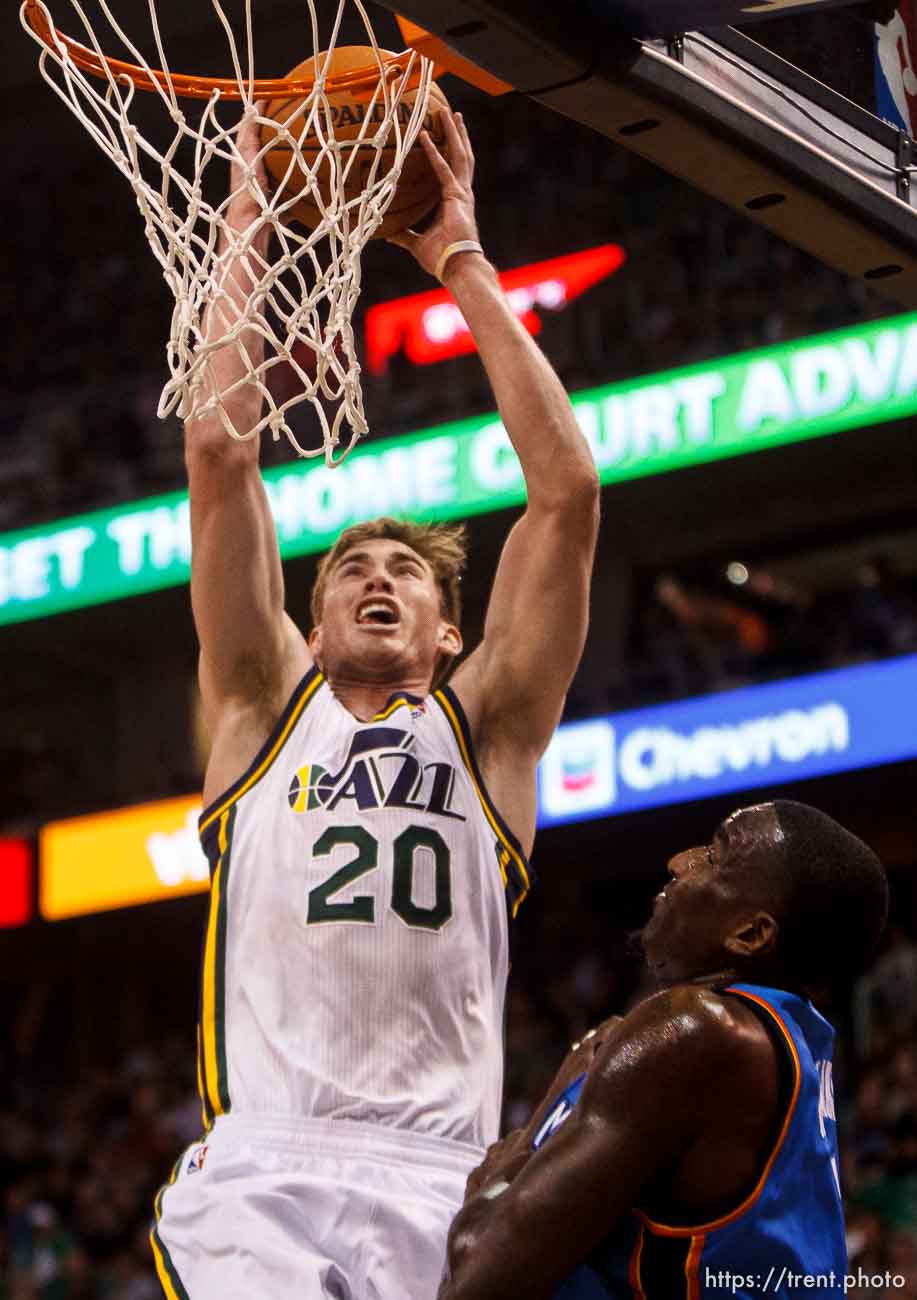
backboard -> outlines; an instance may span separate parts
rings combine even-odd
[[[917,33],[913,0],[874,6],[838,6],[829,0],[626,0],[582,0],[566,7],[544,0],[380,0],[503,83],[597,131],[724,202],[847,275],[873,284],[904,305],[917,307],[917,216],[912,178],[916,157],[906,110],[917,106],[913,59]],[[876,35],[885,32],[885,72],[902,84],[883,99],[875,93]]]

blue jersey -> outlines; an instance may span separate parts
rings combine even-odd
[[[847,1260],[840,1190],[832,1079],[833,1030],[808,1001],[779,989],[736,983],[723,992],[741,997],[757,1010],[781,1050],[785,1063],[784,1105],[775,1138],[754,1186],[732,1210],[701,1224],[660,1223],[636,1208],[615,1225],[607,1237],[555,1292],[554,1300],[722,1300],[723,1295],[759,1300],[763,1296],[794,1300],[804,1286],[817,1286],[821,1295],[843,1297]],[[582,1089],[585,1074],[567,1087],[540,1128],[533,1145],[537,1150],[568,1117]]]

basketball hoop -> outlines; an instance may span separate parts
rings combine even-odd
[[[238,42],[219,0],[209,0],[227,45],[232,76],[210,77],[172,71],[167,60],[156,0],[148,0],[151,37],[159,66],[153,66],[114,16],[107,0],[96,0],[95,9],[130,59],[108,55],[80,0],[69,1],[85,32],[85,44],[57,28],[44,0],[23,0],[20,21],[40,47],[39,66],[43,77],[133,188],[152,251],[175,298],[167,355],[170,377],[160,396],[158,416],[197,417],[216,409],[229,435],[244,441],[269,428],[275,440],[285,434],[299,455],[340,463],[366,429],[351,319],[360,292],[362,250],[381,224],[394,197],[404,161],[424,125],[435,66],[412,49],[394,55],[379,47],[362,0],[337,0],[330,40],[321,48],[315,0],[305,0],[311,20],[313,75],[265,79],[254,76],[253,0],[245,0],[244,40]],[[235,347],[246,371],[242,383],[256,385],[262,397],[262,416],[253,429],[236,430],[223,403],[240,385],[218,392],[212,377],[211,358],[224,347]],[[222,177],[218,194],[204,194],[204,174],[215,159],[235,165],[259,208],[257,219],[241,235],[231,229],[226,217],[232,198]],[[330,69],[347,5],[360,15],[373,59],[365,66],[334,73]],[[211,313],[206,343],[201,319],[209,302],[221,306],[227,261],[243,255],[251,286],[243,309]],[[336,140],[329,96],[344,91],[367,106],[358,134],[347,140]],[[286,183],[271,193],[258,183],[256,164],[278,142],[291,154]],[[322,447],[302,447],[287,415],[307,400],[315,408],[322,434]],[[273,132],[252,163],[245,162],[235,141],[241,124],[252,119]],[[267,381],[272,366],[290,366],[301,389],[277,402]],[[138,89],[158,101],[164,136],[136,122]],[[319,223],[311,231],[289,224],[289,211],[304,198],[319,211]],[[304,101],[282,121],[257,111],[256,101],[287,102],[293,97]],[[251,245],[268,225],[280,254],[271,261],[256,256]],[[244,342],[255,330],[265,342],[264,358],[254,365]],[[362,188],[356,196],[347,181],[358,152]],[[241,120],[223,121],[223,101],[240,102]],[[187,119],[182,100],[204,101],[197,121]],[[311,352],[315,364],[301,366],[303,346]],[[215,335],[214,318],[226,322],[224,333]]]

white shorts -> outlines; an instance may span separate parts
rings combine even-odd
[[[183,1151],[168,1185],[158,1194],[152,1240],[158,1275],[168,1300],[385,1300],[434,1300],[442,1277],[448,1228],[462,1201],[467,1176],[485,1154],[474,1146],[355,1121],[285,1120],[232,1114],[218,1117],[207,1138]]]

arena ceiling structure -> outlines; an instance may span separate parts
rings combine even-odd
[[[796,49],[819,43],[805,40],[806,21],[837,22],[844,11],[829,0],[773,0],[745,4],[735,0],[595,0],[561,7],[548,0],[382,0],[453,50],[535,100],[586,125],[727,204],[838,270],[876,285],[905,306],[917,306],[917,217],[912,176],[917,156],[910,136],[761,44],[771,20],[799,22]],[[879,13],[858,6],[864,27]],[[873,53],[864,43],[862,54],[871,70]]]

